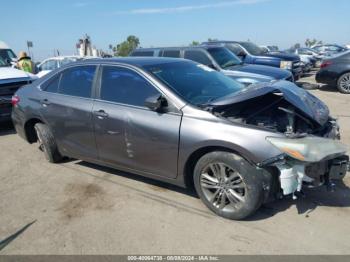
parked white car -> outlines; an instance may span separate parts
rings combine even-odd
[[[17,57],[13,51],[5,42],[1,41],[0,42],[0,58],[7,64],[11,65],[15,65],[17,61]]]
[[[12,107],[11,103],[12,99],[12,95],[21,87],[34,81],[38,78],[36,75],[19,70],[15,68],[11,67],[11,64],[0,56],[0,122],[6,121],[10,121]]]
[[[39,78],[47,74],[53,70],[54,70],[61,67],[66,64],[78,61],[84,59],[84,57],[78,56],[56,56],[58,57],[54,57],[46,59],[40,63],[37,67],[38,72],[37,75]]]

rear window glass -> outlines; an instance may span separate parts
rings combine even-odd
[[[137,56],[141,57],[146,56],[152,56],[154,55],[154,51],[135,51],[130,55],[133,56]]]
[[[91,96],[92,85],[96,68],[96,66],[81,66],[65,70],[62,74],[59,86],[59,93],[67,95],[90,98]]]

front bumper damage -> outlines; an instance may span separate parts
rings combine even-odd
[[[292,194],[294,200],[298,195],[303,194],[302,189],[305,187],[311,188],[325,185],[329,189],[333,189],[333,180],[339,180],[343,179],[349,169],[349,156],[346,155],[347,148],[337,140],[327,138],[313,137],[302,137],[304,138],[287,139],[276,139],[275,144],[283,153],[281,155],[262,164],[266,167],[274,167],[278,169],[279,173],[279,193],[286,195]]]

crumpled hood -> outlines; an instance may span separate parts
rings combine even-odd
[[[245,65],[231,67],[227,69],[243,72],[247,72],[266,76],[270,77],[274,80],[282,80],[291,77],[291,73],[287,70],[281,69],[274,67],[261,65],[247,64],[243,64]]]
[[[38,77],[33,74],[25,72],[21,70],[16,69],[11,67],[0,67],[0,82],[4,80],[15,79],[21,79],[25,80],[26,79],[30,80],[34,80]]]
[[[265,95],[269,93],[275,93],[276,95],[280,95],[284,97],[284,99],[297,108],[307,116],[322,126],[328,121],[329,115],[329,110],[327,106],[320,100],[316,97],[292,83],[287,81],[274,81],[269,83],[263,83],[252,85],[238,93],[236,93],[231,96],[226,96],[225,98],[214,101],[210,104],[214,109],[214,111],[218,111],[228,106],[259,97]]]

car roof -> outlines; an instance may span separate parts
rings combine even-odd
[[[200,44],[202,45],[192,46],[174,47],[163,47],[147,48],[143,48],[135,49],[134,51],[142,52],[143,51],[147,52],[148,51],[165,50],[181,50],[198,49],[203,49],[207,50],[209,48],[213,48],[213,45]],[[216,46],[222,48],[222,46],[218,45]]]
[[[155,57],[124,57],[122,58],[102,58],[86,59],[82,61],[76,62],[81,64],[94,62],[95,63],[111,64],[118,63],[141,67],[149,65],[164,64],[168,63],[184,61],[183,59],[179,58],[175,58]]]
[[[203,42],[203,44],[210,44],[210,45],[218,43],[239,43],[237,44],[243,43],[248,41],[242,41],[226,40],[213,40],[211,41]]]

